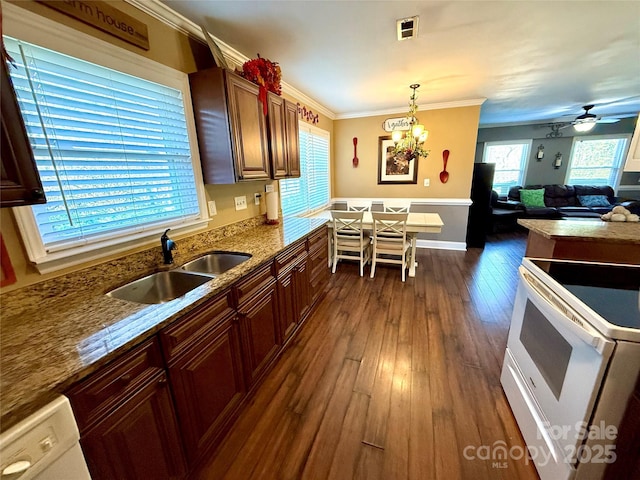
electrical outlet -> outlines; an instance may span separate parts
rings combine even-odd
[[[425,178],[424,181],[424,187],[429,187],[430,185],[430,180],[429,178]]]
[[[261,194],[259,193],[255,193],[254,196],[254,204],[259,206],[260,204]]]
[[[247,201],[246,196],[240,196],[238,197],[234,197],[235,199],[235,207],[236,211],[241,210],[247,209]]]
[[[217,215],[217,210],[215,200],[214,202],[213,200],[208,202],[208,207],[209,213],[212,217],[213,216]]]
[[[270,185],[265,185],[265,191],[266,193],[270,193],[274,192],[274,187],[271,183]]]

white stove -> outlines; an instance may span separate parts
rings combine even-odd
[[[542,480],[601,478],[608,463],[615,462],[617,429],[640,372],[640,266],[525,258],[519,269],[519,283],[501,378],[504,390],[529,450],[530,455]]]

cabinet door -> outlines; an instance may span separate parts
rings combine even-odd
[[[294,274],[294,286],[296,311],[297,321],[299,322],[304,318],[308,311],[311,303],[310,278],[310,271],[307,252],[305,252],[297,258]]]
[[[289,101],[285,101],[285,120],[287,134],[286,135],[287,161],[287,175],[291,177],[300,177],[301,174],[300,169],[299,136],[299,129],[297,105]]]
[[[279,322],[281,339],[281,343],[285,343],[296,328],[298,320],[296,312],[296,307],[294,283],[295,270],[291,268],[281,272],[278,276],[278,283],[280,307],[279,316]]]
[[[232,128],[233,144],[238,179],[245,180],[266,179],[270,178],[269,158],[266,121],[262,103],[258,100],[259,92],[258,86],[242,78],[228,73],[227,79],[228,105]]]
[[[242,401],[245,391],[242,368],[237,317],[231,316],[221,323],[168,368],[175,399],[188,460],[192,464],[204,452],[220,439],[230,425]]]
[[[269,92],[268,97],[269,144],[272,173],[273,179],[285,178],[288,172],[287,165],[287,152],[285,116],[285,102],[283,98]]]
[[[163,372],[105,418],[80,439],[93,479],[119,479],[123,480],[152,479],[182,479],[187,473],[176,420],[165,374]]]
[[[248,384],[253,384],[267,368],[279,350],[279,344],[277,332],[278,311],[276,281],[269,283],[267,287],[255,295],[251,300],[240,306],[239,311],[241,326],[241,331],[243,339],[245,372]]]
[[[0,186],[0,207],[9,207],[45,203],[45,197],[44,192],[20,111],[4,58],[0,60],[1,67],[0,80],[1,135],[0,142],[0,161],[1,165]]]

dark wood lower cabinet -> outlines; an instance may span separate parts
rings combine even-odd
[[[280,344],[278,336],[278,302],[276,282],[272,280],[258,293],[251,299],[238,307],[238,311],[242,333],[244,353],[245,374],[249,385],[254,384],[266,370],[278,352]]]
[[[278,275],[278,284],[280,304],[280,313],[279,317],[281,337],[281,341],[284,345],[308,312],[311,304],[311,298],[309,280],[308,253],[304,250],[296,256],[282,269]]]
[[[267,262],[228,288],[162,329],[159,333],[103,367],[67,391],[80,429],[82,447],[93,479],[181,479],[220,442],[232,425],[246,400],[247,394],[269,370],[310,310],[312,303],[325,288],[328,277],[325,228],[295,244],[274,260]]]
[[[200,455],[217,442],[226,431],[241,403],[246,392],[244,385],[237,316],[233,315],[222,320],[213,331],[206,335],[193,348],[168,366],[187,456],[190,464],[194,463]]]
[[[161,373],[106,417],[88,432],[81,437],[81,445],[88,463],[91,476],[94,480],[103,479],[135,480],[144,479],[180,479],[186,477],[187,471],[172,401],[165,373]]]
[[[640,377],[636,385],[634,393],[631,397],[628,404],[623,418],[621,422],[616,441],[616,461],[607,466],[603,480],[636,480],[640,478]]]

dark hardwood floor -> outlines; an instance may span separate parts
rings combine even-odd
[[[398,266],[379,266],[375,278],[359,277],[357,264],[342,262],[330,280],[327,295],[257,391],[223,443],[193,477],[200,479],[443,479],[538,479],[534,467],[520,457],[524,444],[501,387],[499,379],[517,281],[517,269],[525,249],[526,235],[520,232],[492,235],[484,249],[470,249],[466,252],[419,249],[417,275],[402,283]],[[510,459],[494,459],[498,447],[514,448]]]

